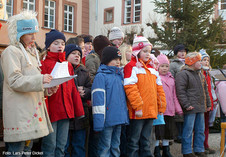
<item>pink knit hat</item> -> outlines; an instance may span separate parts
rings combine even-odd
[[[141,50],[142,49],[147,46],[151,46],[152,49],[152,45],[148,40],[148,39],[142,36],[135,36],[135,39],[134,37],[132,48],[134,57],[135,55],[136,57]]]
[[[166,55],[162,54],[161,54],[157,56],[158,62],[159,60],[158,69],[160,65],[163,64],[170,64],[170,63]]]

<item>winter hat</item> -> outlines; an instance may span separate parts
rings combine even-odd
[[[49,47],[52,43],[53,42],[58,39],[62,39],[65,43],[66,39],[63,33],[58,31],[59,30],[53,29],[48,33],[46,33],[45,47],[46,49],[49,48]]]
[[[36,18],[32,19],[28,19],[20,20],[17,21],[17,41],[19,41],[21,36],[26,35],[24,34],[34,33],[39,31],[38,26],[38,22]]]
[[[201,61],[201,54],[197,52],[193,52],[188,54],[187,54],[185,58],[185,64],[190,66],[191,65],[192,65],[198,61]]]
[[[84,39],[84,43],[90,42],[94,41],[93,40],[92,36],[87,36],[82,39]]]
[[[106,47],[110,45],[111,45],[111,43],[107,37],[102,35],[98,35],[100,36],[96,36],[93,41],[94,50],[97,54],[101,56],[102,54],[102,50]]]
[[[8,35],[10,40],[10,44],[13,45],[18,45],[19,41],[20,41],[20,37],[26,34],[38,32],[39,31],[38,27],[38,23],[36,18],[37,14],[38,13],[31,11],[25,10],[20,13],[16,15],[12,16],[9,18],[7,23],[8,25]]]
[[[20,37],[26,34],[38,32],[39,31],[38,27],[38,23],[36,18],[37,14],[37,13],[32,11],[26,10],[25,10],[20,13],[9,18],[7,23],[8,25],[8,35],[10,40],[10,44],[13,45],[18,45],[21,49],[28,63],[28,64],[32,65],[32,63],[29,58],[27,52],[24,47],[21,43],[20,41]],[[36,48],[33,47],[34,50],[36,54],[37,60],[39,64],[40,67],[41,65],[39,58],[39,55]]]
[[[70,54],[72,52],[76,50],[78,50],[80,52],[80,56],[82,59],[82,51],[80,47],[78,45],[74,44],[68,44],[70,45],[66,45],[65,48],[65,52],[66,52],[65,56],[66,60],[67,58]]]
[[[142,36],[135,36],[135,39],[134,37],[132,48],[134,57],[135,55],[136,57],[141,50],[142,49],[147,46],[151,46],[152,49],[152,45],[148,40],[148,39]]]
[[[177,55],[179,51],[185,50],[187,54],[188,50],[189,49],[185,48],[186,47],[182,44],[178,44],[180,45],[176,45],[174,49],[174,55]]]
[[[198,52],[200,53],[202,57],[201,59],[202,61],[205,57],[209,57],[210,58],[205,49],[202,49]]]
[[[101,63],[106,65],[114,59],[119,58],[121,59],[121,54],[119,49],[113,46],[109,46],[107,47],[106,47],[103,49]]]
[[[160,65],[163,64],[170,64],[170,63],[167,56],[163,54],[161,54],[157,56],[158,62],[159,60],[158,69]]]
[[[124,38],[124,34],[119,27],[113,27],[110,31],[109,36],[109,40],[119,39]]]

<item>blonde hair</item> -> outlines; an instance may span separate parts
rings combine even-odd
[[[120,50],[122,57],[121,62],[121,66],[125,66],[128,62],[126,58],[126,52],[131,49],[132,51],[132,46],[125,43],[123,44],[119,47],[119,51]]]
[[[7,22],[8,26],[8,35],[10,40],[10,44],[13,45],[17,45],[18,43],[17,38],[16,40],[17,36],[17,21],[22,20],[36,19],[37,13],[33,11],[23,10],[25,11],[23,11],[19,14],[13,16],[9,18]]]

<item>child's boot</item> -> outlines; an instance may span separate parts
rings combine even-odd
[[[154,150],[154,156],[157,157],[161,157],[160,151],[160,147],[158,146],[156,146]]]
[[[163,152],[162,157],[173,157],[170,152],[170,150],[169,146],[163,146]]]

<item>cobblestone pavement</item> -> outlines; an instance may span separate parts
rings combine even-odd
[[[209,153],[208,157],[220,157],[220,148],[221,134],[219,133],[210,133],[209,136],[209,144],[210,148],[214,149],[215,151],[216,149],[216,154],[215,154],[210,155]],[[183,155],[181,153],[181,144],[175,143],[174,141],[173,145],[170,146],[171,152],[171,153],[173,156],[174,157],[183,157]],[[226,157],[226,151],[224,156],[225,157]]]

